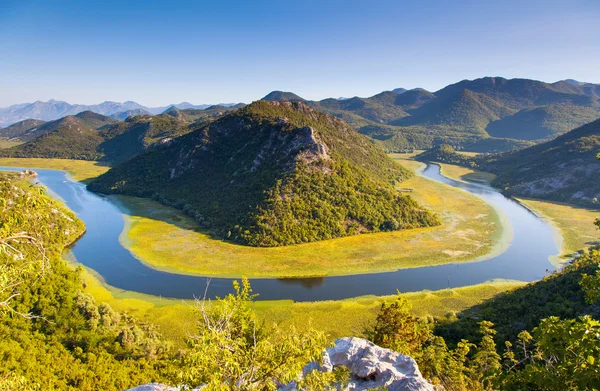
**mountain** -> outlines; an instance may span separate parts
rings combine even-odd
[[[391,91],[394,92],[398,94],[402,94],[408,91],[407,89],[403,88],[396,88]]]
[[[582,106],[553,104],[529,109],[523,109],[514,114],[489,123],[486,128],[487,133],[492,137],[517,139],[522,140],[542,140],[551,138],[564,133],[581,125],[581,124],[590,122],[600,117],[600,113],[595,108]]]
[[[273,101],[304,101],[304,99],[297,95],[291,92],[277,91],[272,91],[261,99],[262,100]]]
[[[580,86],[586,84],[588,83],[578,81],[573,79],[567,79],[563,80],[565,83],[577,86]]]
[[[31,133],[33,138],[28,142],[8,149],[0,150],[0,156],[7,157],[65,158],[88,160],[96,160],[102,157],[96,149],[103,139],[99,129],[117,122],[112,118],[91,112],[86,111],[73,116],[69,115],[58,120],[45,123]]]
[[[45,123],[45,121],[32,119],[28,119],[16,123],[0,130],[0,138],[5,138],[12,139],[16,141],[28,141],[31,139],[37,128]]]
[[[115,113],[110,115],[110,117],[111,117],[118,120],[124,120],[129,117],[131,116],[142,115],[150,115],[151,113],[143,109],[132,109],[134,110],[129,110]]]
[[[458,129],[471,133],[480,133],[485,134],[484,129],[488,123],[514,113],[514,111],[484,94],[474,92],[467,89],[460,91],[455,95],[446,99],[438,99],[432,100],[429,104],[421,106],[412,112],[411,116],[393,123],[399,125],[438,125]]]
[[[344,119],[348,119],[350,123],[359,124],[361,121],[352,120],[352,116],[344,115],[348,112],[355,115],[376,123],[387,123],[393,120],[410,115],[403,110],[402,106],[397,103],[398,93],[391,91],[386,91],[368,98],[363,98],[355,97],[341,101],[336,99],[327,99],[311,103],[311,105],[317,109]]]
[[[499,103],[516,110],[538,106],[552,104],[567,104],[589,106],[598,106],[597,102],[587,95],[561,92],[548,83],[526,79],[507,79],[499,77],[486,77],[474,80],[465,80],[448,86],[434,93],[440,100],[445,100],[455,96],[464,90],[469,90],[473,92],[485,95]]]
[[[122,119],[123,113],[130,112],[139,114],[143,113],[160,114],[171,107],[175,107],[179,109],[205,109],[211,105],[194,105],[188,102],[183,102],[178,104],[160,107],[147,107],[132,101],[119,102],[106,101],[100,104],[90,105],[72,104],[62,101],[50,100],[46,102],[38,101],[32,103],[15,105],[5,108],[0,108],[0,126],[8,126],[14,123],[27,119],[38,119],[46,121],[52,121],[70,115],[75,115],[84,111],[92,111],[99,114],[110,116],[119,115],[119,119]],[[233,106],[236,104],[220,104],[224,106]]]
[[[100,134],[103,139],[97,146],[96,150],[101,155],[101,159],[113,163],[119,163],[128,160],[137,155],[146,151],[155,144],[168,143],[174,138],[190,132],[193,128],[190,127],[190,122],[186,121],[184,117],[166,113],[154,116],[146,115],[128,117],[125,121],[117,123],[104,129]],[[173,113],[177,110],[173,108]]]
[[[518,151],[490,158],[482,163],[483,168],[499,175],[492,184],[505,190],[508,194],[554,200],[576,204],[596,205],[596,199],[600,197],[600,162],[595,158],[600,150],[600,120],[596,120],[562,135],[551,141]]]
[[[440,220],[420,207],[410,196],[395,191],[393,184],[410,176],[409,172],[393,161],[343,121],[319,112],[300,102],[281,102],[262,100],[206,124],[186,135],[170,141],[115,167],[89,184],[89,189],[97,192],[123,194],[155,198],[166,204],[181,208],[218,236],[243,244],[255,246],[276,246],[308,242],[362,233],[412,228],[438,224]]]
[[[504,151],[523,146],[529,141],[542,142],[600,117],[600,85],[587,83],[574,85],[563,81],[551,84],[529,79],[507,79],[499,77],[485,77],[480,79],[459,81],[433,93],[422,89],[388,91],[368,98],[356,97],[342,101],[331,99],[307,103],[320,110],[343,119],[360,132],[372,138],[376,144],[388,151],[399,151],[413,148],[424,149],[445,143],[479,152]]]

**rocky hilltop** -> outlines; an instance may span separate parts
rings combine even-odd
[[[364,233],[413,228],[439,224],[438,218],[419,206],[410,196],[397,193],[393,184],[409,177],[411,173],[400,166],[342,120],[319,112],[300,102],[259,101],[208,123],[188,134],[171,140],[110,170],[89,185],[90,190],[105,193],[152,197],[166,204],[181,208],[217,236],[251,246],[273,246],[294,244]]]

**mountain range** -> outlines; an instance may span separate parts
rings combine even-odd
[[[182,209],[218,237],[253,246],[277,246],[309,242],[363,233],[413,228],[440,224],[438,218],[419,206],[410,196],[396,191],[393,184],[411,176],[410,172],[389,158],[366,138],[338,118],[321,113],[300,102],[259,101],[200,126],[184,136],[160,144],[124,163],[116,166],[90,183],[87,188],[96,192],[151,197],[169,205]]]
[[[342,118],[360,132],[370,137],[387,151],[397,151],[408,148],[426,149],[444,143],[479,152],[491,152],[522,148],[533,142],[540,142],[551,139],[571,129],[594,120],[600,117],[600,85],[569,80],[550,83],[526,79],[507,79],[499,77],[485,77],[480,79],[460,81],[433,92],[418,88],[410,90],[400,88],[380,93],[368,98],[326,99],[319,101],[307,101],[290,92],[275,91],[262,98],[268,100],[300,100],[319,110]]]
[[[46,121],[52,121],[70,115],[75,115],[81,112],[89,111],[108,116],[113,116],[118,119],[125,119],[128,115],[137,114],[159,114],[173,107],[180,109],[204,109],[212,106],[207,104],[195,105],[188,102],[158,107],[147,107],[132,101],[118,102],[106,101],[102,103],[93,105],[72,104],[62,101],[50,100],[45,102],[39,101],[32,103],[26,103],[13,105],[5,108],[0,108],[0,127],[5,127],[26,119],[36,119]],[[233,106],[233,103],[219,104],[222,106]]]
[[[11,157],[57,158],[105,161],[114,164],[127,160],[145,151],[156,143],[165,142],[192,131],[197,127],[229,111],[238,109],[241,106],[210,106],[205,109],[189,109],[181,110],[171,107],[164,113],[156,115],[141,115],[129,116],[123,121],[89,111],[63,117],[57,120],[46,122],[34,120],[24,120],[0,131],[0,136],[8,136],[9,132],[12,139],[26,142],[13,148],[0,150],[0,156]]]
[[[550,83],[526,79],[507,79],[499,77],[485,77],[480,79],[459,81],[434,92],[419,88],[408,90],[401,88],[383,92],[367,98],[358,97],[339,99],[330,98],[319,101],[309,101],[291,92],[273,91],[261,99],[268,101],[287,101],[302,102],[319,111],[341,118],[386,151],[391,152],[413,149],[426,149],[442,144],[449,144],[458,149],[479,152],[499,152],[523,148],[552,139],[572,129],[600,118],[600,85],[569,80]],[[243,105],[204,105],[194,106],[186,102],[177,105],[155,108],[144,107],[134,102],[119,103],[109,102],[91,106],[75,105],[57,101],[15,105],[0,111],[0,121],[12,121],[17,118],[34,118],[46,121],[52,121],[84,111],[91,111],[117,119],[123,120],[131,116],[173,112],[189,123],[200,117],[213,117],[217,114]],[[14,138],[21,141],[28,141],[39,132],[30,132],[22,137],[15,135],[29,124],[23,123],[11,129],[0,129],[0,137]]]

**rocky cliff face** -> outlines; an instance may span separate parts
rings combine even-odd
[[[338,339],[333,347],[327,349],[324,353],[322,365],[310,363],[305,367],[302,376],[314,370],[327,371],[333,371],[334,367],[344,366],[350,370],[350,379],[344,390],[362,390],[382,388],[393,391],[434,391],[434,387],[422,377],[417,364],[411,357],[380,347],[364,339],[352,337]],[[179,391],[179,389],[161,384],[152,383],[133,388],[127,391]],[[279,388],[280,391],[297,391],[296,382],[289,384]],[[200,387],[195,390],[203,389]]]

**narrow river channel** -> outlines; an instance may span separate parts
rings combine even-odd
[[[428,165],[421,175],[457,188],[463,189],[483,199],[504,214],[512,228],[513,238],[501,254],[482,261],[406,269],[391,272],[345,276],[313,278],[274,279],[260,278],[251,280],[253,290],[260,295],[257,299],[266,300],[291,299],[297,301],[335,300],[365,295],[387,295],[402,292],[432,290],[476,284],[498,278],[528,281],[538,280],[555,269],[547,259],[559,253],[554,241],[551,227],[517,202],[504,196],[491,187],[452,180],[442,175],[438,165]],[[70,179],[64,171],[35,169],[39,175],[37,179],[64,202],[85,223],[87,231],[70,250],[78,262],[96,271],[108,285],[120,289],[165,297],[188,299],[203,295],[206,288],[207,278],[169,273],[153,269],[143,264],[121,245],[119,238],[124,228],[124,220],[118,207],[109,200],[88,191],[84,185]],[[232,291],[232,278],[211,278],[208,296],[223,296]],[[23,168],[0,167],[0,170],[15,171]]]

